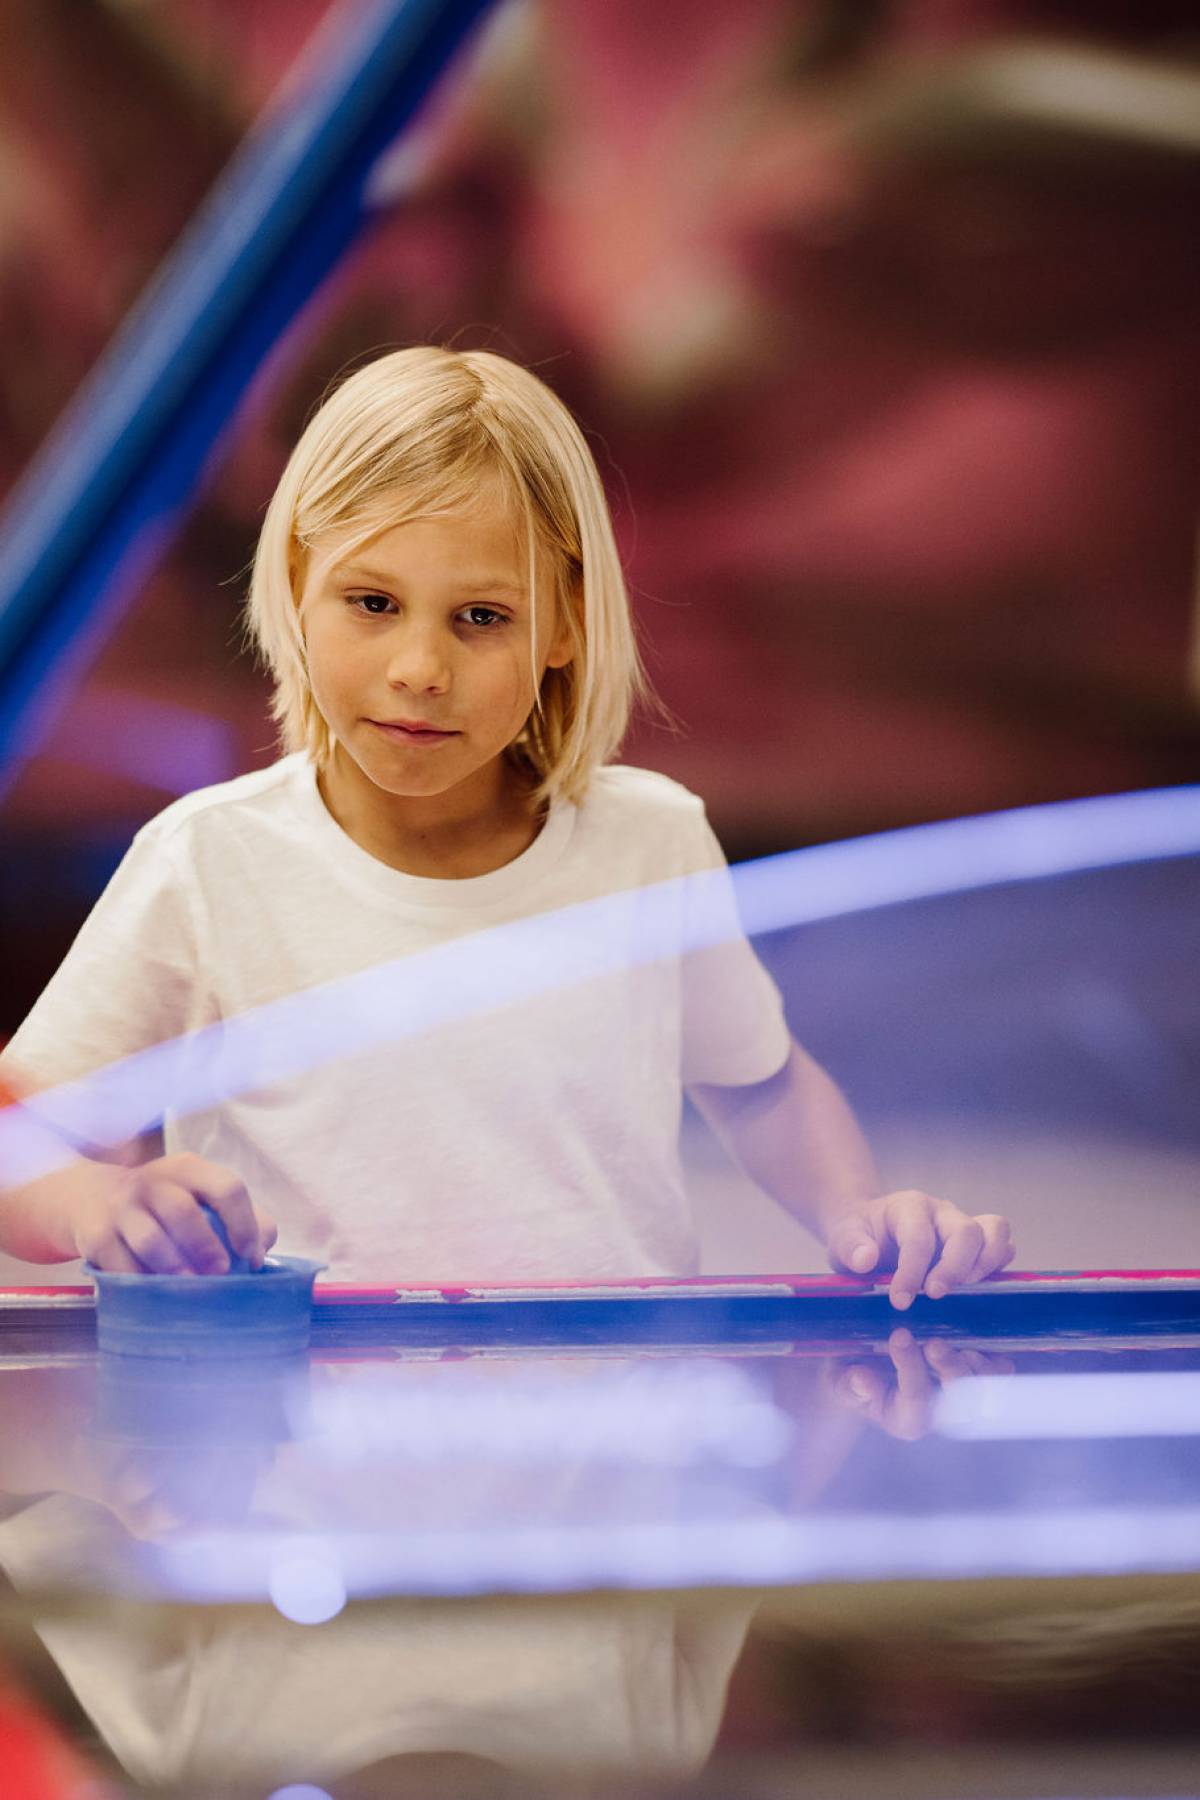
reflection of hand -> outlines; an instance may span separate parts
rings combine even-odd
[[[856,1211],[843,1214],[831,1223],[826,1244],[833,1267],[858,1275],[895,1269],[889,1292],[893,1305],[904,1310],[922,1289],[929,1298],[938,1299],[954,1288],[981,1280],[1006,1266],[1015,1255],[1009,1220],[995,1213],[971,1216],[952,1203],[915,1191],[903,1191],[882,1196]]]
[[[38,1367],[8,1369],[0,1380],[0,1496],[71,1495],[106,1508],[134,1538],[160,1537],[178,1528],[229,1522],[246,1517],[262,1474],[272,1465],[279,1440],[274,1433],[232,1444],[204,1439],[156,1444],[107,1435],[96,1425],[97,1397],[94,1383],[77,1368]],[[155,1403],[141,1398],[139,1415],[148,1425],[161,1415],[162,1397]],[[229,1392],[230,1405],[237,1404],[237,1393]]]
[[[888,1339],[889,1367],[883,1358],[833,1363],[827,1375],[828,1392],[838,1405],[859,1414],[893,1437],[915,1442],[931,1429],[932,1406],[940,1388],[954,1381],[984,1374],[1012,1374],[1015,1368],[1010,1358],[969,1348],[958,1348],[947,1339],[935,1338],[919,1344],[907,1328],[897,1328]]]

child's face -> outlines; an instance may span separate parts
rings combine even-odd
[[[400,798],[499,793],[504,773],[503,754],[527,723],[545,668],[565,666],[571,656],[557,615],[550,555],[540,556],[533,620],[525,554],[512,514],[497,489],[466,514],[440,518],[419,518],[384,529],[366,544],[355,544],[356,528],[332,532],[312,547],[299,598],[313,698],[342,750],[375,790]],[[529,638],[534,627],[537,655],[531,659]]]

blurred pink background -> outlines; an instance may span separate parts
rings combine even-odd
[[[651,675],[679,727],[639,724],[626,754],[701,791],[730,853],[747,855],[937,817],[1116,789],[1193,780],[1200,774],[1195,537],[1200,37],[1191,5],[859,0],[853,4],[519,0],[501,7],[412,136],[380,170],[375,224],[263,373],[172,553],[137,596],[1,811],[2,1036],[35,996],[133,829],[177,794],[271,759],[264,682],[239,650],[238,612],[258,520],[301,419],[336,371],[378,349],[424,340],[492,346],[536,367],[580,414],[609,485]],[[0,0],[0,479],[11,484],[327,8],[298,0]]]

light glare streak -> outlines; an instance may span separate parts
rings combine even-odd
[[[1037,1374],[1026,1378],[984,1375],[943,1388],[936,1401],[935,1426],[943,1435],[962,1440],[1118,1439],[1200,1436],[1200,1372],[1185,1371]]]
[[[457,1021],[614,973],[727,941],[743,928],[750,937],[921,898],[1200,851],[1200,786],[1075,801],[923,826],[788,853],[612,895],[494,927],[291,995],[132,1055],[0,1115],[0,1178],[16,1185],[68,1163],[76,1146],[121,1146],[162,1118],[215,1108],[244,1092],[266,1089],[347,1057],[382,1048]]]
[[[718,1519],[528,1527],[510,1519],[474,1529],[404,1530],[324,1536],[350,1595],[569,1591],[601,1585],[635,1589],[662,1586],[752,1586],[805,1581],[1105,1574],[1195,1571],[1200,1540],[1200,1507],[1142,1506],[936,1513],[922,1518],[866,1512],[787,1519],[742,1512]],[[209,1532],[163,1542],[148,1551],[156,1575],[178,1597],[231,1600],[262,1597],[265,1571],[279,1543],[270,1533]]]

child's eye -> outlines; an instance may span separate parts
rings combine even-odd
[[[371,616],[382,616],[391,608],[393,603],[388,596],[377,593],[368,593],[350,596],[350,603],[353,608]]]
[[[506,616],[487,606],[481,605],[474,605],[466,609],[462,616],[470,625],[481,628],[493,628],[506,622]]]

